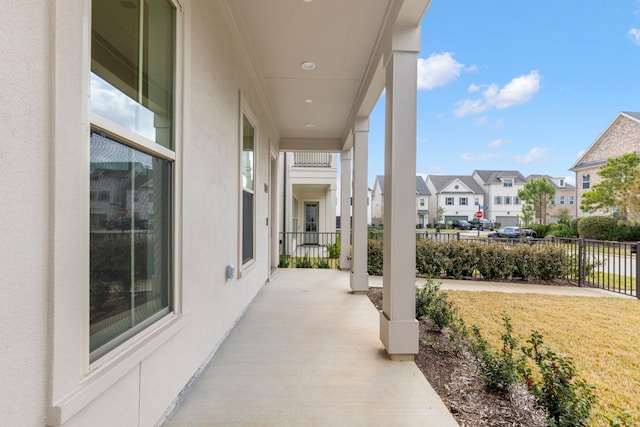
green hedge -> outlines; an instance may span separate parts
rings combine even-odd
[[[416,243],[416,272],[427,277],[438,277],[445,276],[459,279],[479,275],[486,279],[509,279],[518,278],[526,280],[537,279],[547,280],[564,277],[565,269],[565,253],[563,248],[542,244],[517,244],[507,246],[499,242],[485,244],[481,242],[469,241],[456,241],[442,242],[430,240],[421,240]],[[382,241],[376,240],[369,240],[368,271],[370,275],[382,275],[383,267],[383,258]]]
[[[578,224],[579,236],[584,239],[605,240],[610,231],[617,229],[617,221],[613,217],[599,216],[582,217]]]

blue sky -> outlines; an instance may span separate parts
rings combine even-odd
[[[526,2],[511,0],[493,0],[486,2],[455,0],[433,0],[422,24],[422,47],[418,67],[417,174],[471,174],[474,169],[515,169],[525,174],[546,174],[574,179],[574,174],[568,170],[579,156],[605,129],[620,111],[640,111],[640,0],[597,0],[587,1],[565,0]],[[375,175],[384,175],[384,94],[370,117],[369,152],[369,185],[373,186]]]

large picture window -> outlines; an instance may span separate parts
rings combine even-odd
[[[90,94],[91,125],[90,150],[90,349],[92,362],[169,312],[171,308],[172,272],[172,237],[174,137],[175,6],[168,0],[135,0],[123,2],[92,1],[91,81]]]

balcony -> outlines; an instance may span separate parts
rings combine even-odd
[[[333,164],[333,153],[315,152],[295,152],[293,157],[294,157],[293,167],[300,168],[330,168],[335,167]]]
[[[349,425],[458,426],[450,413],[413,362],[395,362],[388,359],[379,337],[379,314],[366,295],[354,295],[349,292],[349,273],[335,270],[292,269],[278,271],[272,281],[266,285],[228,337],[167,425],[172,426],[197,425],[311,425],[322,426]]]

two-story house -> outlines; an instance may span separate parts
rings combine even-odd
[[[576,204],[579,208],[583,194],[591,189],[596,184],[602,181],[598,173],[601,168],[606,162],[608,158],[615,158],[627,153],[640,153],[640,112],[620,112],[614,119],[576,161],[569,170],[575,172],[576,176],[577,197]],[[580,212],[581,217],[589,214],[586,212]],[[601,214],[607,214],[611,212],[597,212]]]
[[[378,226],[383,224],[383,204],[384,182],[384,176],[377,175],[375,179],[371,193],[371,225]]]
[[[418,228],[424,228],[429,222],[429,200],[431,193],[427,187],[423,176],[416,176],[416,201],[415,210],[416,214],[415,223]],[[373,189],[371,192],[371,225],[381,225],[385,222],[383,221],[384,203],[384,176],[377,175],[375,179]]]
[[[548,175],[539,175],[533,174],[526,177],[528,182],[535,178],[536,179],[544,178],[555,187],[555,195],[550,198],[549,203],[546,210],[547,216],[545,220],[546,223],[558,223],[558,214],[563,210],[567,210],[571,218],[577,218],[576,187],[577,186],[567,183],[565,177],[552,177]]]
[[[458,219],[462,219],[467,220],[473,217],[478,210],[485,204],[485,197],[483,189],[471,176],[449,175],[428,175],[426,178],[426,185],[431,194],[429,204],[430,208],[429,222],[434,224],[439,222],[438,212],[442,212],[441,220],[445,223]]]
[[[508,171],[490,170],[475,170],[472,175],[473,179],[481,186],[486,196],[487,203],[484,204],[488,207],[484,212],[484,217],[498,223],[502,226],[510,226],[519,224],[522,213],[522,204],[518,196],[518,190],[522,189],[527,182],[525,177],[518,171],[512,170]]]

